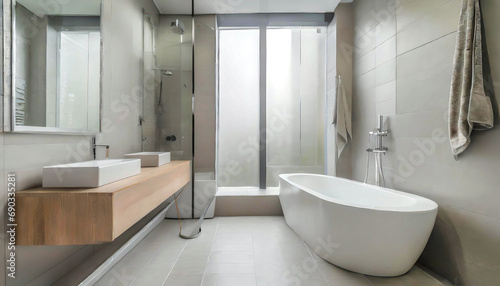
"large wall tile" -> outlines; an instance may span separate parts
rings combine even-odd
[[[354,79],[354,86],[355,90],[359,91],[362,90],[374,89],[376,84],[375,77],[375,72],[376,71],[372,70]],[[374,93],[373,96],[375,96]]]
[[[397,88],[397,97],[398,99],[397,110],[399,114],[419,111],[436,110],[443,110],[447,109],[449,105],[450,89],[452,73],[452,65],[445,65],[436,68],[430,71],[424,71],[415,73],[414,75],[398,79]]]
[[[389,100],[395,100],[396,98],[396,80],[380,85],[377,85],[375,89],[376,103],[381,102]]]
[[[377,65],[375,69],[376,83],[377,86],[396,80],[396,60],[395,58],[391,60],[390,60],[383,64],[379,65]]]
[[[399,31],[397,35],[398,41],[398,54],[402,54],[448,34],[455,32],[458,24],[456,16],[460,14],[461,6],[461,0],[452,0],[438,9],[437,9],[428,15],[411,24]]]
[[[355,38],[363,35],[374,29],[378,24],[378,23],[374,16],[376,12],[375,1],[354,1],[354,26]]]
[[[377,28],[376,45],[378,46],[392,37],[396,34],[396,15],[398,8],[400,4],[398,0],[375,0],[375,4],[377,16],[380,19]]]
[[[436,137],[436,133],[441,135],[439,136],[448,137],[448,126],[447,122],[448,114],[448,110],[433,110],[431,111],[426,111],[404,114],[398,114],[396,118],[392,121],[391,126],[394,136],[403,137]]]
[[[384,42],[377,46],[375,50],[376,56],[376,66],[379,66],[395,58],[396,56],[396,37],[392,37]]]
[[[354,62],[353,71],[354,76],[356,77],[365,74],[370,71],[371,71],[375,68],[375,64],[376,60],[375,50],[371,50],[371,51],[367,53],[363,56],[359,58],[359,60]]]
[[[375,113],[386,113],[385,128],[391,131],[383,144],[390,148],[384,159],[384,171],[388,185],[393,188],[430,198],[439,204],[440,211],[433,233],[420,262],[457,285],[495,285],[499,281],[500,265],[500,210],[497,203],[500,199],[498,171],[500,159],[500,130],[498,126],[489,131],[473,131],[471,144],[457,162],[452,154],[448,136],[448,105],[457,28],[461,4],[461,0],[399,0],[396,18],[397,33],[393,42],[376,40],[370,47],[376,50],[375,70],[354,78],[353,121],[352,164],[352,179],[360,181],[364,180],[368,132],[376,126]],[[495,28],[499,23],[500,3],[493,0],[481,0],[494,85],[497,92],[493,102],[497,105],[500,92],[500,37]],[[372,66],[371,62],[366,62],[368,49],[354,56],[354,66],[359,67]],[[379,25],[371,35],[391,35],[396,27]],[[357,3],[354,7],[362,7],[354,14],[365,15],[373,3]],[[363,26],[368,22],[365,18],[354,26]],[[366,34],[355,38],[355,42],[367,38]],[[373,183],[373,169],[369,174],[369,182]],[[378,7],[390,1],[378,0]],[[360,0],[356,2],[366,2],[371,0]]]
[[[398,79],[414,75],[419,72],[430,72],[439,67],[449,65],[453,62],[453,58],[456,40],[456,34],[454,33],[445,36],[435,41],[429,43],[421,47],[403,55],[398,56],[397,61],[397,73]]]
[[[453,0],[398,0],[399,3],[397,11],[397,28],[398,32],[405,28],[410,24],[422,18],[451,1]]]
[[[396,99],[394,98],[392,99],[386,100],[384,101],[376,102],[376,114],[385,116],[395,114],[396,112]]]
[[[375,31],[373,31],[366,34],[359,36],[354,35],[354,46],[353,44],[352,48],[354,51],[353,58],[357,59],[363,56],[367,53],[375,49],[376,45],[376,35]],[[343,49],[347,48],[341,46],[338,48],[345,48]]]

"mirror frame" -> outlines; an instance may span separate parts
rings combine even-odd
[[[103,0],[100,1],[101,20],[100,23],[100,69],[99,92],[99,126],[97,130],[68,129],[55,127],[19,126],[15,124],[15,95],[13,91],[13,86],[15,86],[15,45],[16,41],[15,32],[15,6],[16,0],[2,0],[3,28],[2,32],[3,36],[2,48],[3,50],[2,64],[3,70],[2,80],[3,86],[2,90],[3,94],[3,99],[0,107],[3,107],[2,126],[4,132],[21,133],[55,134],[80,135],[95,135],[101,132],[102,128],[103,80],[103,54],[104,50],[103,29],[103,23],[102,19],[103,13]]]

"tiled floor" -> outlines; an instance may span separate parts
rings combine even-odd
[[[366,276],[343,270],[324,261],[313,253],[309,248],[286,224],[283,217],[222,217],[204,221],[202,234],[198,238],[191,240],[184,240],[178,237],[178,222],[174,220],[165,220],[94,285],[116,286],[121,285],[145,285],[149,286],[162,285],[177,286],[190,285],[228,285],[232,286],[263,285],[277,286],[282,285],[303,285],[307,286],[324,285],[360,286],[367,285],[421,285],[426,286],[443,285],[416,266],[406,275],[394,278],[383,278]]]

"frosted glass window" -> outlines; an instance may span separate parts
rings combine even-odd
[[[266,146],[267,152],[267,187],[277,187],[279,183],[278,174],[300,172],[324,174],[325,170],[324,132],[325,128],[325,53],[326,37],[324,28],[268,28],[267,33],[267,140]]]
[[[241,30],[221,30],[219,37],[220,54],[219,59],[219,128],[218,161],[218,187],[259,187],[259,106],[260,102],[259,83],[260,68],[259,51],[259,29],[243,29]]]

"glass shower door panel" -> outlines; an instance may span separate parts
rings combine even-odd
[[[279,174],[296,172],[319,173],[324,173],[324,139],[325,117],[325,30],[312,28],[276,29],[270,27],[267,31],[267,145],[267,187],[277,187],[279,183]]]
[[[157,134],[157,150],[162,151],[171,152],[171,160],[192,160],[192,145],[193,113],[192,108],[193,104],[192,83],[192,39],[191,34],[192,24],[192,20],[190,16],[181,16],[161,15],[159,19],[159,25],[157,28],[158,38],[155,49],[156,55],[156,67],[159,80],[158,93],[156,103],[157,125],[158,129]],[[183,34],[176,33],[172,28],[171,24],[177,20],[183,22],[185,26]]]
[[[295,166],[300,165],[301,158],[300,139],[300,69],[300,32],[292,29],[267,29],[267,125],[268,129],[267,134],[267,173],[266,178],[267,182],[267,186],[277,186],[277,177],[282,170]]]
[[[326,68],[326,32],[325,28],[304,28],[300,30],[301,36],[301,63],[300,68],[301,78],[300,83],[301,105],[301,163],[303,172],[316,173],[325,173],[325,133],[326,111],[326,78],[325,74]]]
[[[243,30],[220,30],[220,53],[219,118],[218,171],[218,187],[259,187],[259,181],[259,73],[259,29],[245,29]]]
[[[162,92],[161,96],[162,104],[160,114],[161,120],[161,124],[160,140],[161,144],[165,151],[180,151],[182,148],[180,139],[183,115],[183,99],[182,95],[183,91],[183,86],[180,84],[183,79],[183,74],[178,70],[173,70],[171,76],[162,76],[161,83]],[[172,142],[172,139],[168,141],[166,140],[167,136],[175,136],[176,140]],[[186,111],[190,113],[190,109]]]

